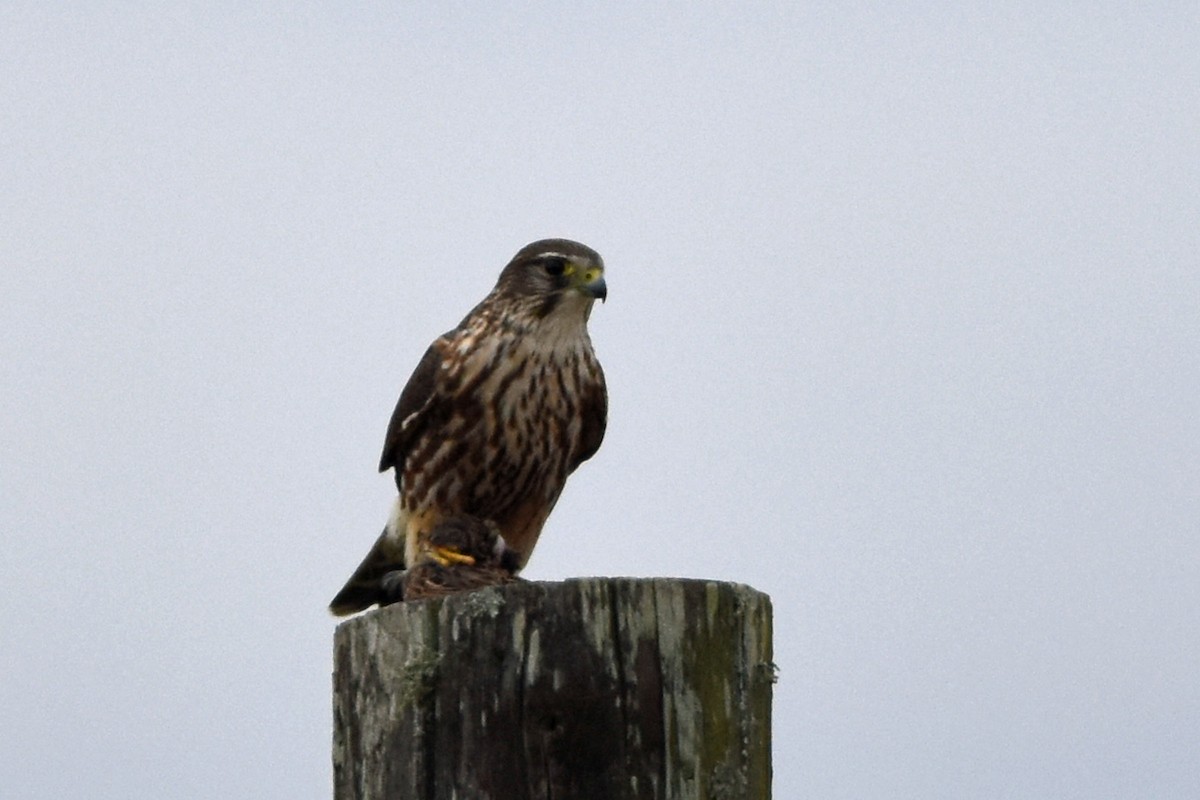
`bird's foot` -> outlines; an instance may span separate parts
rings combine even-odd
[[[445,546],[435,546],[430,549],[430,556],[443,567],[449,567],[454,564],[475,565],[476,559],[472,556],[463,553],[454,548]]]

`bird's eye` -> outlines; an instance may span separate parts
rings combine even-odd
[[[547,257],[543,262],[546,273],[554,277],[558,277],[564,274],[566,267],[566,259],[559,257]]]

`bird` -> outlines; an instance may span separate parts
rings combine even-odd
[[[536,241],[521,248],[501,271],[494,288],[455,327],[432,342],[403,389],[388,425],[378,471],[393,470],[398,493],[382,533],[328,608],[336,616],[350,615],[391,598],[383,585],[384,576],[418,563],[430,551],[429,534],[445,519],[462,513],[494,524],[513,553],[514,573],[525,566],[569,475],[598,451],[606,431],[608,400],[604,374],[593,348],[587,325],[594,303],[607,297],[604,261],[594,249],[575,241],[555,238]]]
[[[508,547],[495,523],[466,515],[454,515],[443,520],[427,536],[428,549],[421,555],[421,560],[401,572],[392,572],[384,576],[383,585],[393,602],[401,600],[409,601],[436,597],[510,583],[519,580],[514,574],[516,566],[515,552]]]

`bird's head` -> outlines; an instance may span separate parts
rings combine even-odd
[[[497,284],[497,292],[523,299],[537,301],[533,305],[536,316],[541,319],[560,314],[580,314],[586,320],[595,299],[604,301],[607,295],[603,261],[597,252],[579,242],[563,239],[547,239],[532,243],[522,248],[503,270]]]

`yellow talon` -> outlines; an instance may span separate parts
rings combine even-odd
[[[460,564],[473,565],[477,562],[474,557],[462,553],[452,548],[439,546],[431,548],[431,555],[442,567],[448,567],[452,564]]]

